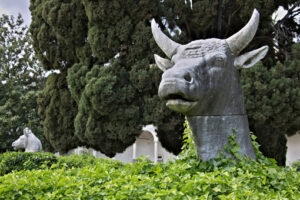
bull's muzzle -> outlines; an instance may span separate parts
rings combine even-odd
[[[186,83],[188,82],[184,79],[164,79],[160,84],[158,93],[161,99],[167,101],[166,104],[169,108],[175,111],[180,112],[184,114],[191,110],[197,103],[196,100],[189,96],[189,86],[191,85]],[[192,78],[188,80],[192,81]]]

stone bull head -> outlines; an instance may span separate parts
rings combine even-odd
[[[250,42],[253,38],[256,32],[259,22],[259,13],[255,9],[251,18],[245,27],[232,36],[226,39],[209,39],[193,41],[185,45],[178,44],[166,36],[159,28],[153,19],[151,25],[154,38],[158,45],[170,59],[164,59],[157,55],[154,55],[157,66],[164,71],[158,92],[160,98],[166,101],[166,105],[171,109],[186,115],[192,129],[197,147],[199,157],[203,160],[207,160],[216,157],[220,149],[222,150],[227,141],[227,136],[231,134],[233,128],[237,130],[237,141],[241,148],[241,153],[251,158],[255,158],[249,135],[249,128],[240,81],[236,68],[247,68],[251,67],[265,56],[268,50],[268,45],[239,56],[239,54]]]

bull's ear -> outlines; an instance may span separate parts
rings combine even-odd
[[[237,68],[249,68],[256,64],[259,61],[264,58],[268,51],[269,47],[268,46],[264,46],[260,48],[246,53],[237,57],[234,62],[234,66]]]
[[[155,54],[154,55],[155,61],[158,67],[163,71],[165,71],[173,66],[172,62],[170,60],[162,58],[159,56]]]

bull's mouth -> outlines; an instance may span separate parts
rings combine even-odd
[[[167,101],[166,105],[171,109],[178,112],[185,113],[192,109],[197,103],[196,101],[188,98],[184,95],[180,93],[176,93],[178,94],[169,94],[163,98]]]

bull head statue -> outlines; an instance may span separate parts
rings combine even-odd
[[[239,54],[250,42],[253,38],[256,32],[259,22],[259,13],[255,9],[251,18],[245,27],[232,36],[226,39],[210,39],[193,41],[185,45],[178,44],[166,36],[159,28],[153,19],[151,26],[153,35],[156,42],[169,59],[164,59],[157,55],[154,55],[157,66],[164,72],[161,81],[158,92],[160,98],[166,101],[166,105],[171,109],[186,115],[194,135],[199,157],[203,160],[207,160],[216,157],[220,149],[222,150],[227,140],[227,136],[232,134],[232,129],[237,129],[237,141],[241,148],[241,153],[251,158],[255,158],[249,135],[249,128],[240,81],[236,68],[247,68],[251,67],[265,56],[268,50],[268,45],[239,56]]]

